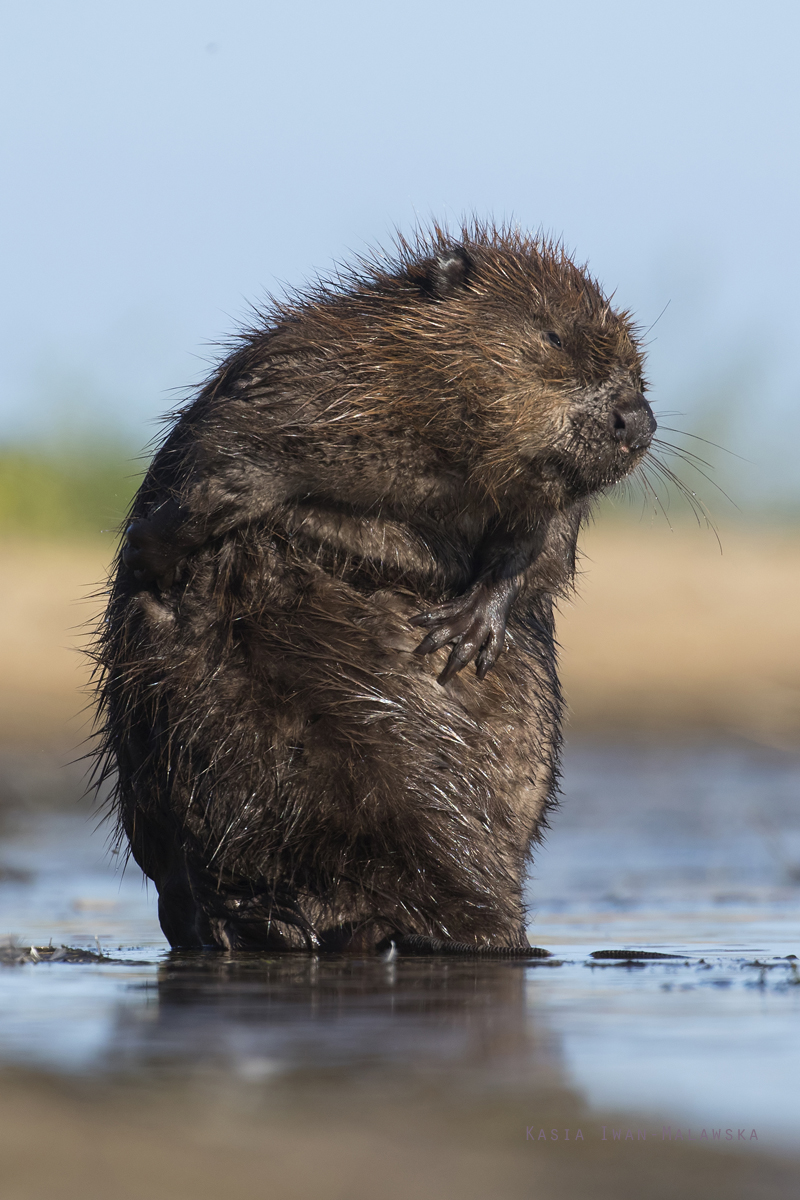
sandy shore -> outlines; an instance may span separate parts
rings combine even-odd
[[[87,625],[97,620],[102,604],[94,595],[101,585],[112,550],[110,544],[85,540],[73,543],[11,540],[0,543],[0,570],[4,584],[0,592],[0,747],[25,752],[46,748],[64,752],[78,745],[89,729],[85,689],[89,676],[89,662],[80,650],[87,645]]]
[[[800,531],[737,528],[721,531],[719,546],[710,531],[678,526],[673,533],[662,523],[654,526],[601,526],[588,530],[582,541],[583,555],[575,600],[563,608],[558,637],[563,647],[562,677],[575,731],[607,729],[744,736],[780,748],[796,745],[800,726]]]
[[[562,675],[574,732],[618,732],[740,735],[778,746],[791,745],[800,730],[800,622],[797,618],[797,597],[800,592],[800,531],[735,528],[721,533],[722,551],[710,532],[693,528],[602,523],[586,532],[576,598],[563,605],[557,633],[562,646]],[[87,663],[79,651],[101,606],[95,597],[113,549],[110,542],[49,543],[8,541],[0,545],[0,566],[4,583],[0,599],[0,745],[21,748],[76,745],[87,729],[84,689],[88,678]]]

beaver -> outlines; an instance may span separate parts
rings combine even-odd
[[[554,634],[554,605],[574,579],[577,537],[595,496],[622,479],[645,456],[657,425],[645,394],[642,353],[630,314],[614,309],[596,281],[560,245],[510,228],[474,223],[453,234],[438,226],[397,242],[394,256],[378,254],[258,313],[193,400],[176,413],[133,503],[110,583],[108,605],[95,648],[100,727],[96,779],[110,779],[121,838],[158,891],[160,925],[173,948],[369,950],[397,939],[441,948],[512,950],[526,945],[523,882],[531,848],[540,837],[557,790],[562,708]]]

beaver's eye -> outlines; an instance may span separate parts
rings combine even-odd
[[[557,333],[551,331],[547,331],[544,336],[556,347],[559,349],[562,349],[562,343],[560,338]]]

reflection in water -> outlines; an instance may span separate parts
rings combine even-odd
[[[539,1029],[526,1000],[525,981],[531,971],[553,969],[516,963],[413,959],[390,962],[339,957],[190,954],[171,952],[159,967],[154,987],[147,985],[149,1003],[144,1010],[125,1007],[118,1014],[110,1061],[113,1067],[223,1068],[250,1079],[307,1072],[355,1076],[455,1072],[464,1077],[479,1075],[483,1083],[524,1080],[528,1085],[555,1076],[558,1060],[554,1038]]]

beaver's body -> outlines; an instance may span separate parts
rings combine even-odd
[[[522,880],[528,853],[554,794],[561,708],[554,646],[553,599],[572,579],[577,533],[591,495],[622,477],[647,448],[655,423],[642,395],[641,362],[628,319],[612,311],[595,284],[557,250],[502,232],[471,230],[456,243],[438,231],[429,244],[403,248],[400,261],[280,309],[248,336],[174,425],[135,500],[100,642],[103,763],[117,773],[116,804],[135,859],[158,886],[162,926],[173,946],[368,947],[387,935],[420,934],[480,946],[524,943]],[[430,630],[421,646],[411,620]]]

